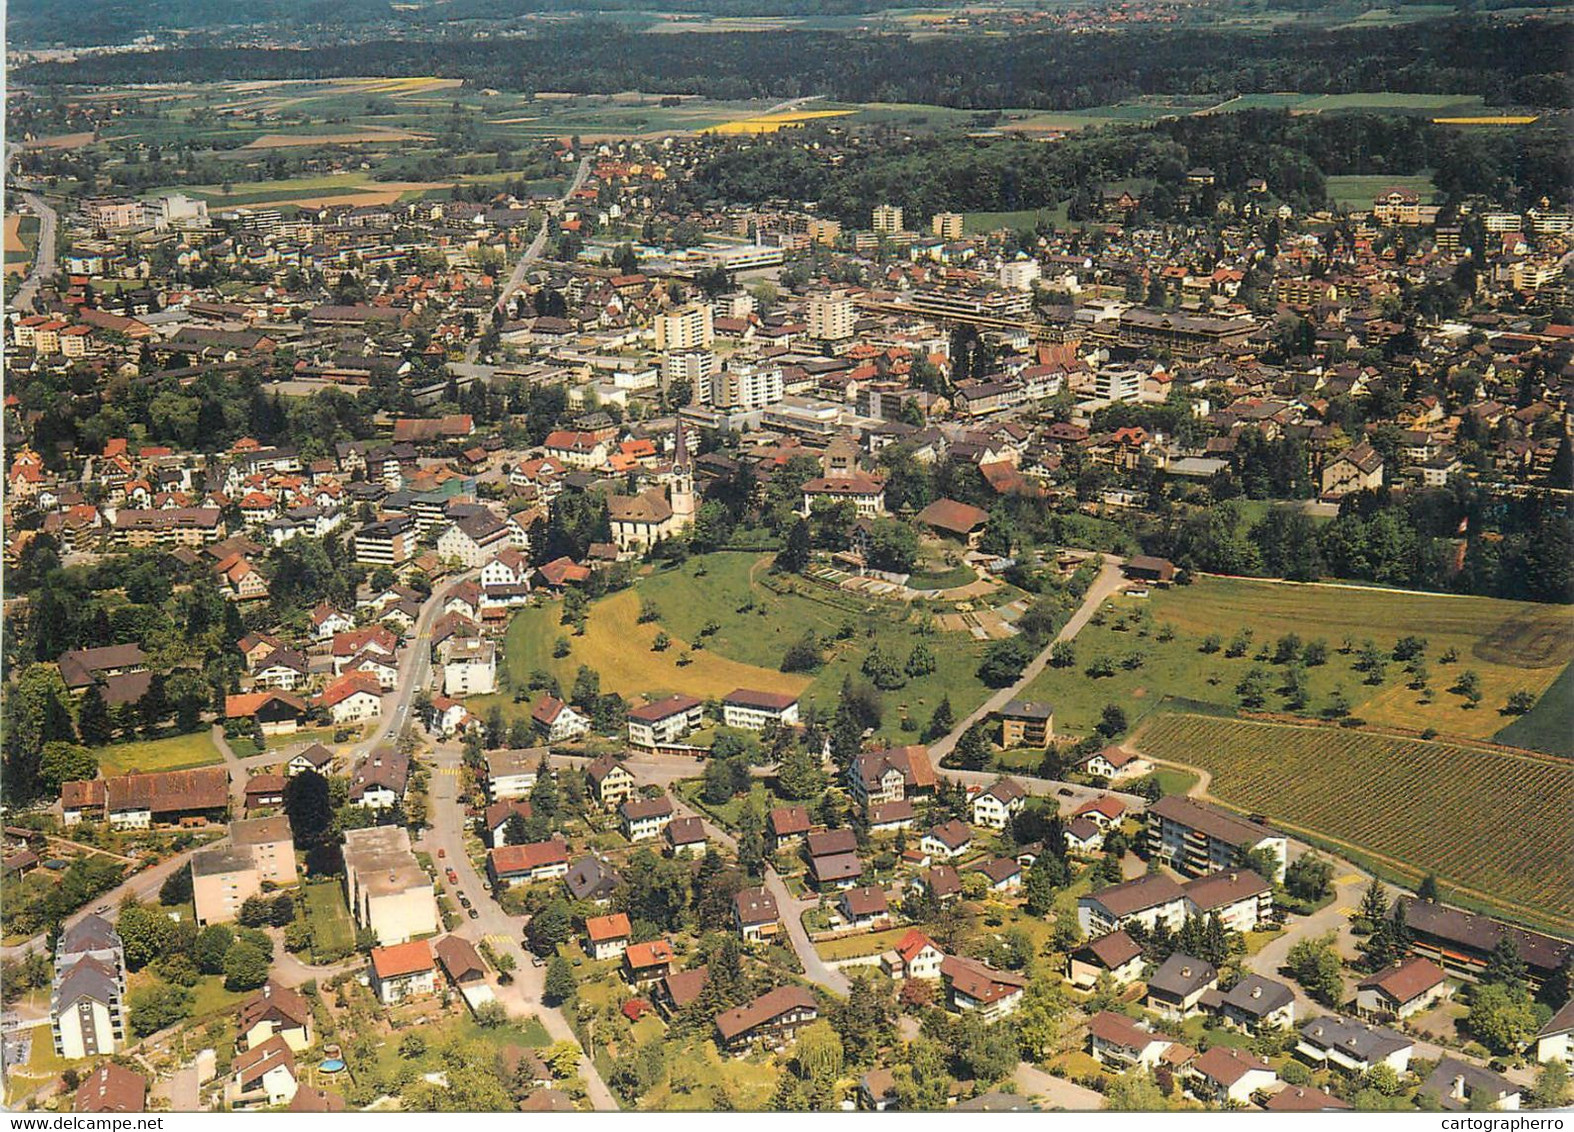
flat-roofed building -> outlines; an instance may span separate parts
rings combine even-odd
[[[433,880],[414,858],[408,833],[403,827],[385,826],[346,831],[343,854],[347,897],[350,909],[359,926],[373,929],[380,945],[392,945],[437,932],[439,925]]]

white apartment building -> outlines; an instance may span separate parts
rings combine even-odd
[[[657,315],[654,321],[655,337],[655,346],[658,351],[687,351],[709,348],[713,342],[713,321],[712,308],[707,304],[694,303],[686,305]]]
[[[749,411],[777,403],[785,397],[784,379],[780,366],[764,362],[742,362],[734,360],[712,376],[712,403],[715,407],[743,411]]]
[[[372,928],[381,946],[404,942],[416,937],[435,934],[440,928],[432,879],[414,858],[408,833],[403,827],[382,826],[345,831],[343,855],[348,903],[358,926]]]

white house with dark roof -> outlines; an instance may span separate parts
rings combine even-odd
[[[773,723],[785,726],[797,725],[799,718],[799,698],[786,693],[778,693],[739,688],[727,694],[722,701],[723,723],[727,726],[751,730],[761,730]]]
[[[1026,790],[1015,780],[1002,776],[972,799],[972,825],[999,831],[1004,830],[1012,818],[1023,809],[1027,796]]]

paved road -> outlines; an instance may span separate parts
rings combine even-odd
[[[40,220],[40,226],[36,258],[27,277],[11,298],[10,304],[14,309],[30,311],[41,282],[56,274],[56,238],[57,214],[37,193],[22,192],[22,199]]]
[[[246,764],[235,753],[228,743],[222,723],[217,722],[212,725],[210,735],[213,743],[220,753],[229,774],[232,816],[241,816],[244,812],[245,791],[249,776]],[[256,758],[277,760],[277,755],[263,754]]]
[[[464,851],[464,816],[459,790],[462,756],[457,746],[441,745],[433,752],[430,803],[431,826],[425,831],[420,844],[434,856],[434,864],[453,869],[460,880],[457,886],[442,884],[470,899],[479,917],[465,920],[457,933],[475,942],[486,940],[496,953],[513,955],[516,965],[513,984],[494,987],[498,999],[513,1016],[536,1014],[554,1040],[566,1040],[578,1044],[578,1039],[560,1010],[542,1004],[545,968],[534,967],[520,942],[528,916],[510,917],[491,896],[484,880]],[[588,1057],[581,1057],[580,1073],[595,1109],[613,1112],[620,1107]]]
[[[574,193],[579,190],[589,172],[591,157],[587,155],[580,162],[573,179],[555,207],[548,210],[536,235],[514,267],[497,300],[494,309],[500,311],[505,308],[509,300],[521,288],[528,270],[544,249],[551,216],[565,206]],[[471,351],[467,350],[466,362],[475,361]]]
[[[1029,663],[1015,683],[994,693],[978,708],[957,724],[950,733],[930,745],[930,752],[937,765],[951,752],[961,735],[973,724],[1000,710],[1007,702],[1018,697],[1044,669],[1056,644],[1073,639],[1088,622],[1104,601],[1120,589],[1124,581],[1120,567],[1123,559],[1106,556],[1104,564],[1098,576],[1086,593],[1082,603],[1067,621],[1055,638]]]

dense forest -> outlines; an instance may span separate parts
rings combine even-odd
[[[500,22],[541,14],[651,11],[651,0],[451,0],[428,6],[401,4],[388,0],[236,0],[218,6],[210,0],[105,0],[64,9],[48,0],[16,0],[7,7],[7,34],[13,46],[32,47],[59,43],[80,46],[127,43],[142,35],[171,30],[222,35],[238,28],[267,27],[273,37],[284,39],[292,32],[331,31],[386,27],[439,35],[448,28],[468,35],[470,25],[483,22],[492,29]],[[890,0],[661,0],[661,13],[731,17],[812,15],[821,17],[868,14],[891,8]],[[946,0],[928,6],[947,7]]]
[[[1499,201],[1561,199],[1567,191],[1563,134],[1554,127],[1489,133],[1452,130],[1424,119],[1375,114],[1293,115],[1280,111],[1245,112],[1165,120],[1148,127],[1117,127],[1075,135],[1054,146],[1013,138],[920,137],[909,140],[881,138],[856,160],[834,164],[824,151],[807,147],[803,135],[780,135],[743,144],[718,138],[696,171],[692,191],[726,202],[755,202],[778,196],[819,201],[821,211],[850,223],[866,223],[872,205],[889,200],[920,216],[939,211],[1010,211],[1050,206],[1067,199],[1087,214],[1100,183],[1139,177],[1158,182],[1143,198],[1147,213],[1165,219],[1191,210],[1210,213],[1212,202],[1184,187],[1185,170],[1201,164],[1217,172],[1219,192],[1240,192],[1251,177],[1265,177],[1274,195],[1303,209],[1326,204],[1326,176],[1350,174],[1408,174],[1429,170],[1445,200],[1478,193]]]
[[[12,82],[89,84],[435,74],[497,89],[605,93],[634,89],[735,98],[786,98],[816,94],[849,101],[912,102],[966,108],[1076,109],[1143,95],[1180,92],[1215,95],[1293,90],[1312,92],[1398,91],[1481,95],[1493,104],[1569,105],[1564,40],[1544,24],[1462,18],[1396,27],[1270,33],[1184,29],[918,38],[805,31],[647,35],[608,22],[580,21],[528,38],[468,42],[384,41],[299,50],[203,47],[113,54],[14,68]]]

